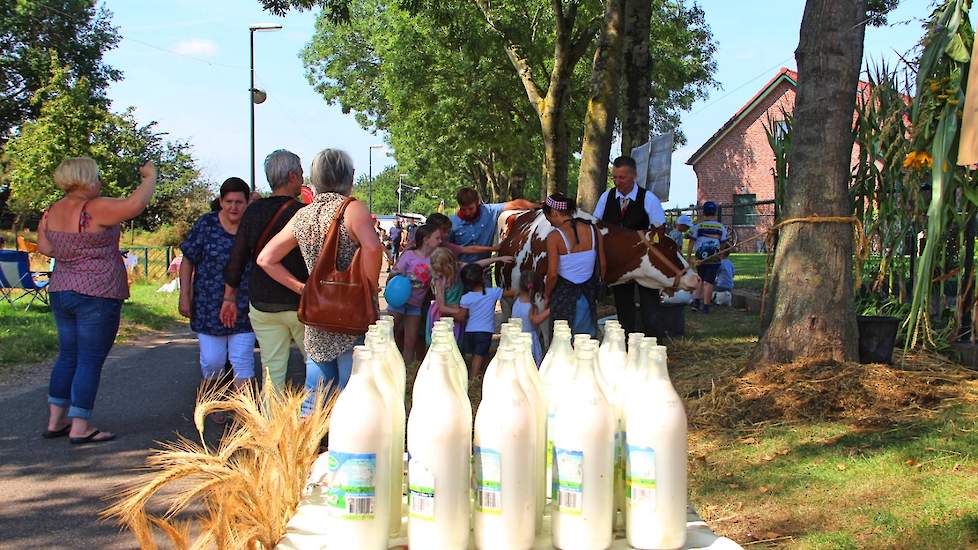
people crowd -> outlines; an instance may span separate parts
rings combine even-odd
[[[272,194],[262,199],[239,177],[223,181],[212,211],[200,216],[181,245],[179,310],[197,336],[203,389],[221,384],[230,373],[238,390],[261,383],[274,392],[283,388],[292,343],[305,358],[306,413],[322,391],[342,391],[351,375],[353,347],[363,343],[365,334],[328,328],[302,320],[302,298],[307,280],[327,248],[335,245],[335,270],[342,272],[354,265],[379,314],[380,273],[386,258],[390,281],[403,277],[404,295],[386,304],[386,312],[393,316],[395,338],[407,365],[422,360],[430,341],[433,322],[451,317],[460,349],[467,358],[471,377],[479,377],[490,356],[500,300],[512,300],[512,314],[531,337],[533,356],[539,365],[543,354],[539,331],[547,320],[566,320],[575,334],[598,335],[598,303],[606,291],[613,295],[618,318],[625,330],[659,336],[660,292],[631,282],[605,287],[608,263],[601,229],[580,214],[574,200],[560,192],[549,196],[541,204],[522,199],[486,204],[474,188],[458,189],[456,214],[431,213],[420,225],[414,217],[397,217],[387,231],[364,203],[351,199],[354,177],[353,161],[345,151],[325,148],[312,159],[309,178],[314,196],[304,186],[301,158],[285,149],[268,154],[263,167]],[[57,260],[49,289],[59,337],[59,354],[51,374],[47,439],[67,435],[77,444],[108,441],[115,437],[90,425],[102,365],[118,331],[121,303],[129,294],[119,246],[120,224],[140,214],[153,195],[157,171],[149,162],[140,169],[141,183],[127,199],[101,198],[97,166],[89,158],[63,160],[53,178],[66,195],[44,213],[39,229],[39,250]],[[727,237],[715,204],[707,202],[698,224],[684,215],[668,235],[701,261],[697,268],[702,281],[693,306],[708,314],[716,290],[721,297],[732,289],[733,268],[722,247]],[[664,226],[666,219],[658,197],[636,184],[636,161],[624,155],[613,162],[614,186],[599,196],[593,218],[604,225],[643,231]],[[551,229],[546,238],[546,260],[539,272],[511,266],[519,281],[512,290],[499,287],[499,273],[487,268],[498,262],[513,263],[512,257],[498,255],[497,228],[505,211],[541,209]],[[256,340],[260,350],[263,378],[256,381],[254,355]]]

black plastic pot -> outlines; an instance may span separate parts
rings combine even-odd
[[[896,317],[882,316],[859,316],[857,320],[859,339],[859,363],[892,363],[892,353],[895,345],[900,319]]]
[[[685,318],[684,314],[685,308],[685,304],[667,304],[663,303],[658,305],[657,316],[657,321],[661,335],[664,337],[672,337],[683,336],[685,333]]]

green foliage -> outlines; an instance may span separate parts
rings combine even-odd
[[[422,182],[416,182],[405,176],[403,180],[401,203],[401,212],[419,213],[426,215],[438,210],[439,205],[443,200],[446,205],[453,205],[453,197],[443,194],[439,195]],[[387,168],[380,173],[375,175],[372,185],[373,207],[372,211],[379,215],[390,215],[398,212],[398,200],[397,193],[399,174],[398,166]],[[370,195],[370,186],[366,175],[361,175],[355,183],[353,194],[357,199],[367,203]],[[421,187],[420,191],[415,191],[409,187]]]
[[[926,27],[927,33],[923,41],[924,49],[918,62],[916,88],[912,109],[912,156],[908,156],[908,167],[930,165],[932,194],[927,213],[927,241],[918,262],[913,291],[912,309],[908,321],[909,345],[937,345],[932,333],[929,313],[932,281],[943,263],[942,258],[946,231],[950,225],[962,230],[968,218],[974,215],[978,204],[978,184],[973,171],[956,165],[962,110],[966,91],[969,56],[974,40],[974,33],[969,18],[970,0],[946,0],[934,12]],[[922,156],[930,161],[924,164],[911,162]]]
[[[541,160],[538,134],[530,128],[537,124],[535,114],[521,97],[521,87],[498,41],[483,33],[478,12],[461,4],[455,18],[465,23],[445,28],[423,14],[415,14],[378,0],[361,0],[352,3],[350,23],[336,23],[325,15],[318,18],[316,34],[303,53],[310,81],[326,101],[353,113],[364,129],[387,131],[396,154],[400,171],[436,194],[448,195],[461,185],[476,185],[489,201],[514,195],[507,185],[516,171],[534,180]]]
[[[132,191],[139,182],[138,167],[147,160],[155,161],[160,172],[154,201],[136,221],[141,228],[152,229],[164,224],[192,220],[207,210],[208,183],[202,179],[187,142],[164,142],[161,134],[154,131],[155,123],[139,126],[131,109],[122,114],[113,114],[91,100],[90,85],[86,78],[74,79],[72,73],[53,56],[52,71],[48,85],[37,91],[34,100],[40,107],[40,116],[35,120],[24,124],[17,136],[10,140],[5,148],[8,164],[5,174],[12,192],[8,206],[17,214],[28,217],[37,215],[63,195],[53,183],[53,172],[62,159],[72,156],[89,156],[98,163],[103,186],[102,194],[108,196],[122,196]]]
[[[92,100],[104,106],[109,103],[104,93],[109,84],[121,78],[121,73],[102,62],[102,55],[116,45],[120,38],[110,21],[111,13],[103,7],[98,9],[96,0],[11,0],[0,3],[0,87],[3,91],[3,100],[0,104],[0,145],[4,142],[16,128],[40,115],[41,104],[33,100],[36,94],[48,85],[49,79],[57,59],[72,67],[72,78],[78,80],[85,79],[88,83],[86,92]]]
[[[790,155],[793,115],[782,106],[780,120],[775,120],[771,115],[763,125],[768,142],[774,154],[775,165],[772,169],[772,173],[775,183],[775,219],[780,220],[788,179],[788,159]]]

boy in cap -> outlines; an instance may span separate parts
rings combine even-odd
[[[674,228],[669,233],[669,237],[674,240],[681,251],[683,247],[683,242],[688,231],[693,224],[690,216],[684,214],[679,217]]]
[[[688,237],[693,244],[693,251],[698,262],[697,271],[702,283],[695,293],[692,310],[699,310],[702,303],[702,313],[709,314],[711,305],[714,287],[720,267],[721,259],[718,254],[721,246],[727,239],[727,228],[717,219],[718,207],[713,201],[708,201],[703,204],[702,211],[703,219],[691,229]]]

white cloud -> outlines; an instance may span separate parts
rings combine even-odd
[[[202,57],[214,57],[217,53],[217,45],[212,41],[204,39],[193,38],[176,43],[174,47],[174,52],[182,55],[186,55]]]

